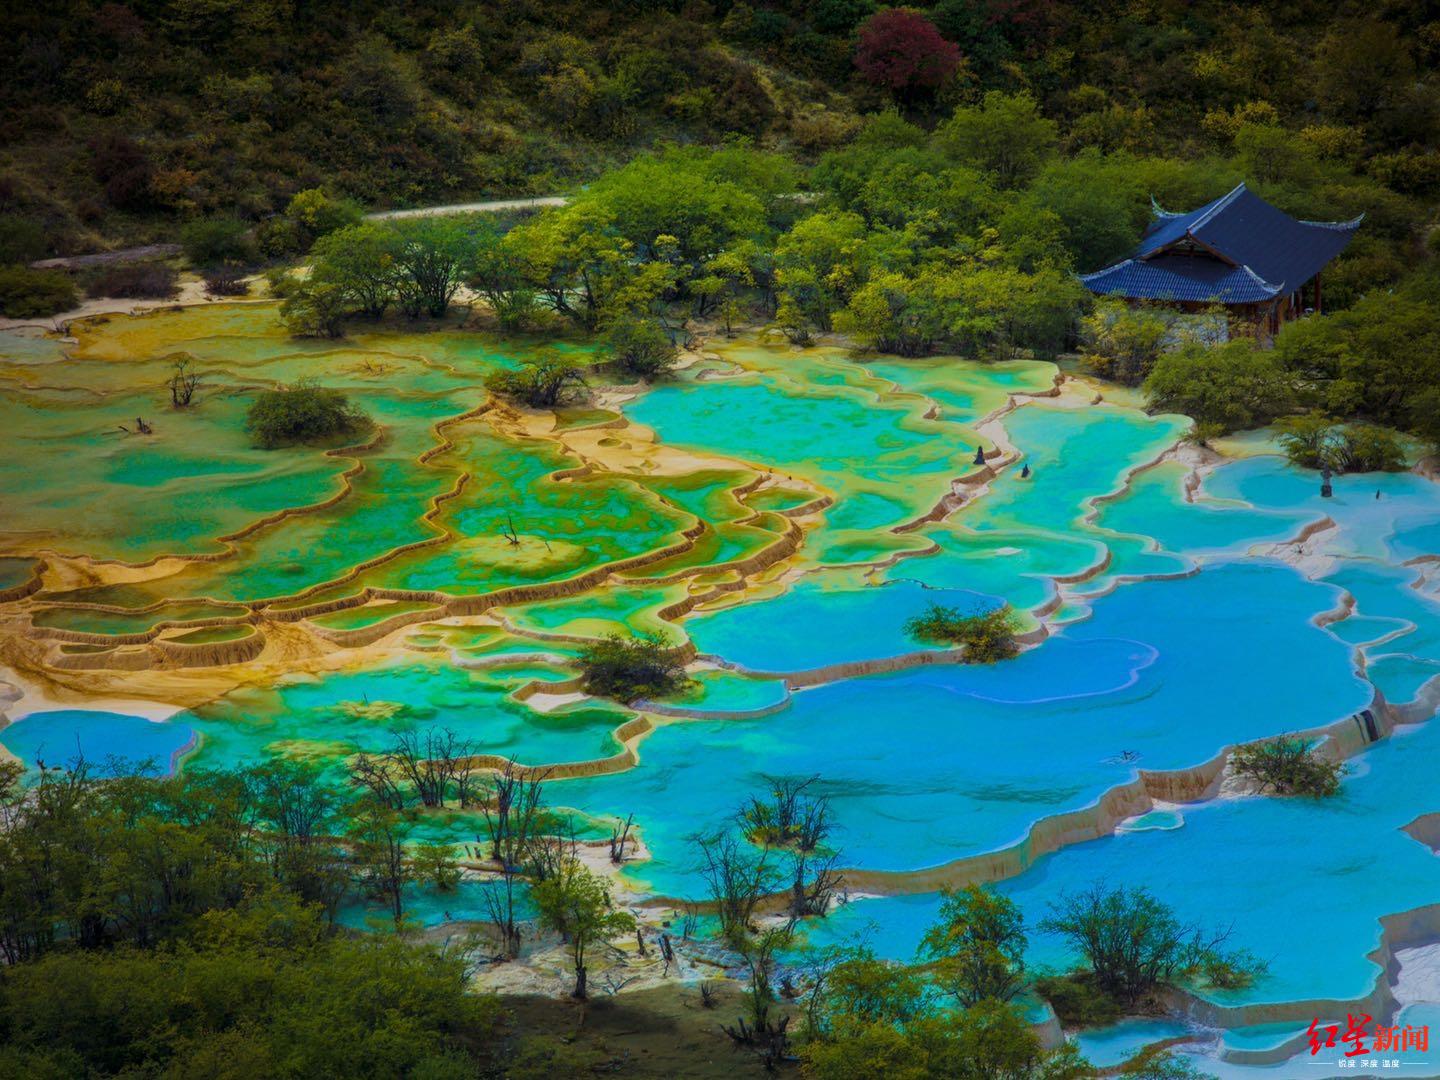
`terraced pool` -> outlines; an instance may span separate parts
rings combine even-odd
[[[1385,950],[1440,940],[1440,862],[1409,824],[1438,812],[1440,662],[1440,487],[1417,473],[1339,477],[1332,500],[1257,435],[1243,458],[1213,458],[1184,443],[1185,418],[1149,415],[1045,364],[855,358],[836,348],[793,350],[742,339],[662,386],[554,414],[492,406],[480,382],[526,350],[476,333],[375,331],[333,345],[286,338],[270,305],[248,303],[74,326],[75,342],[0,337],[0,419],[14,435],[0,474],[0,682],[17,673],[0,746],[30,767],[73,753],[149,761],[157,768],[237,767],[281,756],[313,761],[338,780],[352,754],[382,750],[397,732],[449,727],[480,753],[553,768],[546,795],[592,837],[632,814],[648,857],[625,865],[621,880],[635,904],[702,897],[694,841],[772,777],[814,777],[834,810],[852,900],[804,929],[809,946],[864,938],[880,955],[910,959],[946,885],[992,880],[1036,923],[1060,894],[1099,879],[1146,884],[1188,920],[1234,922],[1234,941],[1269,959],[1269,974],[1244,990],[1192,989],[1213,1036],[1195,1059],[1228,1075],[1267,1075],[1313,1002],[1374,1004],[1389,991]],[[243,414],[253,389],[312,375],[345,390],[378,420],[367,444],[258,451],[243,436]],[[576,692],[576,654],[606,633],[660,632],[700,653],[693,688],[673,701],[625,707]],[[1337,799],[1319,802],[1240,795],[1214,779],[1225,747],[1290,731],[1327,732],[1352,765]],[[933,601],[971,612],[1013,606],[1028,649],[991,667],[952,663],[905,627]],[[1122,1025],[1081,1039],[1096,1063],[1118,1062],[1145,1044],[1195,1030],[1194,1017]],[[447,899],[416,892],[412,904],[426,924],[481,918],[480,882]],[[205,373],[199,406],[170,409],[162,377],[179,351]],[[426,822],[425,837],[466,844],[477,834],[476,814],[456,809]],[[1070,964],[1058,940],[1034,934],[1031,966]],[[136,415],[151,419],[153,437],[128,432]]]

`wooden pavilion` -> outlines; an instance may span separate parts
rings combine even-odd
[[[1155,217],[1132,256],[1080,279],[1097,295],[1122,297],[1135,303],[1156,303],[1196,312],[1222,305],[1234,334],[1242,327],[1261,341],[1271,340],[1285,322],[1322,309],[1321,270],[1347,246],[1364,216],[1345,222],[1315,222],[1295,219],[1261,199],[1242,184],[1223,196],[1189,213],[1168,213],[1153,202]]]

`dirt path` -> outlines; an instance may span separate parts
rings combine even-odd
[[[183,283],[177,296],[163,300],[132,300],[112,298],[98,298],[85,301],[77,308],[46,318],[0,319],[0,330],[31,327],[60,332],[70,320],[98,314],[132,313],[162,307],[213,302],[213,298],[204,293],[202,283],[198,282]],[[376,212],[366,215],[367,220],[394,220],[465,213],[532,209],[566,205],[569,196],[555,196],[492,200]],[[77,269],[99,265],[172,256],[182,250],[178,244],[153,244],[110,252],[46,259],[30,264],[35,268]]]
[[[389,220],[479,212],[495,212],[561,206],[568,202],[568,196],[546,196],[531,198],[494,200],[377,212],[365,215],[368,220]]]
[[[77,269],[107,264],[169,257],[179,253],[182,245],[171,243],[145,245],[115,251],[84,255],[50,258],[32,262],[30,266],[36,269]]]
[[[498,212],[565,205],[568,199],[565,195],[481,201],[467,203],[438,205],[407,209],[375,212],[365,215],[367,220],[389,220],[479,212]],[[181,244],[165,243],[139,246],[108,252],[42,259],[29,264],[34,269],[79,269],[110,264],[170,257],[181,252]]]

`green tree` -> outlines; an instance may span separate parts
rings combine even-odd
[[[480,1063],[473,1049],[492,1036],[500,1016],[494,1000],[470,991],[464,959],[384,935],[341,936],[330,933],[315,909],[263,890],[234,909],[203,915],[185,940],[147,951],[128,946],[107,950],[58,952],[38,961],[8,967],[0,992],[0,1022],[7,1034],[0,1069],[11,1076],[145,1075],[394,1077],[402,1075],[441,1078],[473,1076]]]
[[[764,232],[767,212],[761,198],[729,179],[704,169],[704,161],[691,153],[675,151],[659,156],[643,156],[607,174],[587,192],[586,199],[604,208],[616,235],[626,241],[641,260],[651,260],[659,254],[658,243],[661,236],[674,238],[677,257],[682,265],[682,280],[696,276],[704,262],[730,246],[734,241]]]
[[[613,634],[586,646],[578,657],[585,693],[629,703],[641,699],[659,699],[675,695],[687,686],[689,681],[685,673],[685,659],[664,634],[643,632],[631,637]]]
[[[1253,183],[1277,185],[1283,184],[1303,188],[1313,186],[1319,178],[1320,170],[1318,155],[1313,145],[1277,124],[1246,124],[1241,126],[1235,137],[1236,160],[1241,170]]]
[[[1058,129],[1053,121],[1041,115],[1037,102],[1027,93],[1008,94],[993,89],[986,93],[980,105],[960,107],[937,131],[936,138],[941,148],[959,162],[972,165],[992,175],[1000,188],[1019,187],[1035,176],[1048,156],[1055,151]]]
[[[1063,347],[1086,295],[1082,286],[1071,274],[1054,269],[1042,269],[1032,273],[1005,266],[980,266],[946,274],[934,270],[926,274],[944,324],[944,336],[957,343],[966,351],[1000,360],[1011,360],[1024,350],[1040,355],[1054,355]]]
[[[47,248],[44,227],[35,219],[12,213],[0,213],[0,266],[15,264],[24,264],[43,258]]]
[[[1342,115],[1362,118],[1370,116],[1387,104],[1396,100],[1401,90],[1413,76],[1414,60],[1404,36],[1392,25],[1373,17],[1340,19],[1331,27],[1320,43],[1315,67],[1322,101]]]
[[[325,264],[320,264],[303,278],[292,278],[286,285],[279,311],[282,322],[292,334],[302,337],[338,338],[344,335],[344,321],[356,305],[357,297],[345,279],[344,271],[334,272]]]
[[[919,639],[964,646],[966,662],[989,663],[1014,657],[1020,651],[1016,636],[1020,621],[1009,604],[986,612],[966,614],[955,608],[931,603],[924,612],[910,618],[905,625],[906,632]]]
[[[606,353],[611,364],[626,375],[653,382],[672,373],[678,360],[678,350],[662,327],[653,320],[626,318],[615,321],[606,336]]]
[[[389,910],[396,928],[403,926],[404,889],[415,878],[415,869],[407,859],[405,845],[410,825],[404,813],[367,797],[357,804],[350,819],[349,832],[352,848],[352,864],[357,882],[367,895],[383,901]]]
[[[253,851],[266,863],[274,880],[304,903],[314,905],[332,922],[349,886],[345,849],[336,840],[343,830],[341,797],[323,778],[319,765],[276,758],[246,771],[242,776],[258,827],[253,838]]]
[[[593,202],[583,202],[550,211],[506,234],[505,247],[516,257],[524,260],[545,304],[587,330],[594,330],[616,306],[616,296],[634,274],[631,244],[616,233],[613,210]]]
[[[1330,797],[1338,793],[1341,779],[1348,770],[1342,762],[1332,761],[1318,753],[1314,741],[1299,736],[1287,734],[1276,738],[1239,746],[1231,753],[1229,765],[1236,775],[1254,781],[1261,791],[1272,791],[1281,795],[1302,795],[1318,798]]]
[[[1407,456],[1403,447],[1392,431],[1377,425],[1361,423],[1351,423],[1344,428],[1345,455],[1344,464],[1346,472],[1393,471],[1403,471],[1407,465]]]
[[[891,352],[903,356],[920,356],[928,354],[947,333],[945,305],[936,293],[936,284],[944,280],[943,275],[909,276],[896,272],[880,272],[874,274],[853,293],[844,309],[834,317],[835,329],[854,336],[860,343],[883,352]]]
[[[421,62],[430,80],[438,89],[463,102],[473,102],[477,96],[477,86],[485,71],[484,49],[473,28],[469,23],[455,28],[438,29],[430,35]]]
[[[479,229],[476,234],[477,243],[473,270],[469,283],[490,306],[503,330],[524,329],[535,317],[537,306],[537,291],[532,280],[531,268],[519,250],[507,243],[504,235],[493,229]]]
[[[73,280],[61,270],[35,270],[18,266],[0,266],[0,310],[6,317],[20,319],[47,316],[71,309],[79,303],[79,296]]]
[[[925,982],[920,973],[908,966],[877,958],[868,949],[859,949],[839,962],[826,974],[816,1019],[818,1034],[828,1035],[848,1026],[866,1026],[877,1024],[905,1026],[926,1015]]]
[[[1398,439],[1387,429],[1363,423],[1342,424],[1316,410],[1302,416],[1283,418],[1278,425],[1280,432],[1279,441],[1291,463],[1313,469],[1328,468],[1335,472],[1398,471],[1406,467],[1406,455]]]
[[[208,268],[230,263],[247,263],[254,258],[254,247],[249,225],[235,217],[221,215],[190,221],[181,231],[181,242],[187,257],[193,265]]]
[[[535,408],[552,408],[564,402],[572,393],[585,385],[584,369],[557,351],[550,350],[534,356],[523,357],[517,368],[497,370],[486,377],[485,385],[492,392]]]
[[[1077,269],[1088,272],[1110,264],[1133,249],[1150,218],[1149,192],[1142,187],[1129,156],[1108,157],[1088,150],[1071,159],[1048,162],[1025,193],[1024,201],[1056,213],[1064,228],[1064,242]]]
[[[462,221],[449,217],[428,216],[402,220],[392,226],[398,238],[394,251],[396,289],[400,307],[408,317],[417,318],[424,313],[435,319],[444,316],[461,285],[473,273],[481,243],[475,230]]]
[[[363,216],[362,208],[351,200],[335,197],[319,187],[301,191],[291,198],[283,214],[267,223],[261,231],[261,245],[271,255],[285,255],[310,250],[316,240],[335,232],[359,224]]]
[[[864,219],[857,213],[821,211],[802,219],[778,239],[775,246],[776,276],[782,302],[795,312],[796,317],[823,329],[830,329],[832,314],[844,307],[865,276],[863,255],[866,230]]]
[[[1279,442],[1291,462],[1303,467],[1319,469],[1325,466],[1338,471],[1340,454],[1336,445],[1336,420],[1318,411],[1312,411],[1304,415],[1282,419],[1277,426],[1280,431]]]
[[[367,318],[379,319],[395,299],[401,242],[397,234],[386,226],[366,223],[344,226],[320,236],[311,250],[312,278],[342,292],[347,302],[353,303]]]
[[[808,1043],[804,1050],[804,1074],[814,1080],[860,1080],[865,1077],[902,1077],[908,1080],[1074,1080],[1094,1074],[1072,1043],[1054,1052],[1046,1052],[1016,1007],[986,1000],[971,1009],[953,1013],[923,1016],[902,1025],[885,1022],[838,1021],[829,1037]]]
[[[766,250],[752,241],[744,241],[708,260],[704,267],[705,278],[692,281],[691,288],[698,296],[702,293],[718,309],[728,335],[732,334],[734,324],[741,316],[743,296],[764,282],[768,293],[773,287],[773,273],[766,275]]]
[[[301,380],[294,384],[261,393],[252,403],[247,413],[246,428],[259,446],[266,449],[353,436],[371,427],[371,420],[340,391],[322,387],[309,380]]]
[[[1299,380],[1314,387],[1311,396],[1324,411],[1339,417],[1355,417],[1409,431],[1440,446],[1440,311],[1440,276],[1425,268],[1411,277],[1392,293],[1369,296],[1345,311],[1290,322],[1277,337],[1273,356]]]
[[[1024,954],[1027,942],[1022,913],[1012,900],[974,883],[963,890],[943,890],[939,921],[926,932],[919,949],[931,959],[939,982],[963,1007],[971,1007],[983,1000],[1010,1001],[1020,990],[1024,973]]]
[[[631,914],[614,910],[608,883],[590,871],[575,858],[563,862],[558,873],[536,884],[532,894],[543,923],[562,937],[569,947],[575,975],[574,997],[583,1001],[588,995],[588,975],[587,958],[591,946],[635,929],[635,920]]]
[[[1161,355],[1144,384],[1151,410],[1186,413],[1201,423],[1216,425],[1222,433],[1261,426],[1290,410],[1295,404],[1295,386],[1277,356],[1241,340],[1210,348],[1195,344]]]
[[[416,879],[442,892],[453,892],[461,881],[462,873],[450,845],[443,843],[423,843],[415,846],[411,859],[411,867]]]
[[[1088,366],[1098,375],[1129,385],[1138,385],[1149,375],[1171,332],[1172,320],[1162,309],[1133,306],[1120,299],[1107,299],[1097,302],[1092,312],[1080,320],[1082,353]]]
[[[1084,959],[1100,989],[1125,1005],[1130,1005],[1162,983],[1205,971],[1221,974],[1221,980],[1231,986],[1248,984],[1264,966],[1246,952],[1225,949],[1227,931],[1205,935],[1198,926],[1181,923],[1171,908],[1142,887],[1109,887],[1098,881],[1088,888],[1065,893],[1052,903],[1049,916],[1040,923],[1040,930],[1062,936]]]

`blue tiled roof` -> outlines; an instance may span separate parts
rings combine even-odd
[[[1093,292],[1144,299],[1205,300],[1216,299],[1233,304],[1257,302],[1301,287],[1347,246],[1362,218],[1337,224],[1296,220],[1256,196],[1243,183],[1229,193],[1193,211],[1181,214],[1168,214],[1155,205],[1156,217],[1130,259],[1081,279]]]
[[[1150,224],[1132,256],[1143,257],[1183,238],[1193,222],[1217,207],[1223,200],[1231,196],[1227,195],[1191,212],[1182,214],[1163,214]]]
[[[1281,291],[1282,286],[1266,282],[1245,267],[1232,267],[1218,259],[1177,255],[1165,255],[1150,261],[1132,258],[1094,274],[1082,276],[1081,281],[1093,292],[1103,295],[1119,295],[1132,298],[1206,303],[1214,301],[1229,304],[1255,303],[1271,299]]]

